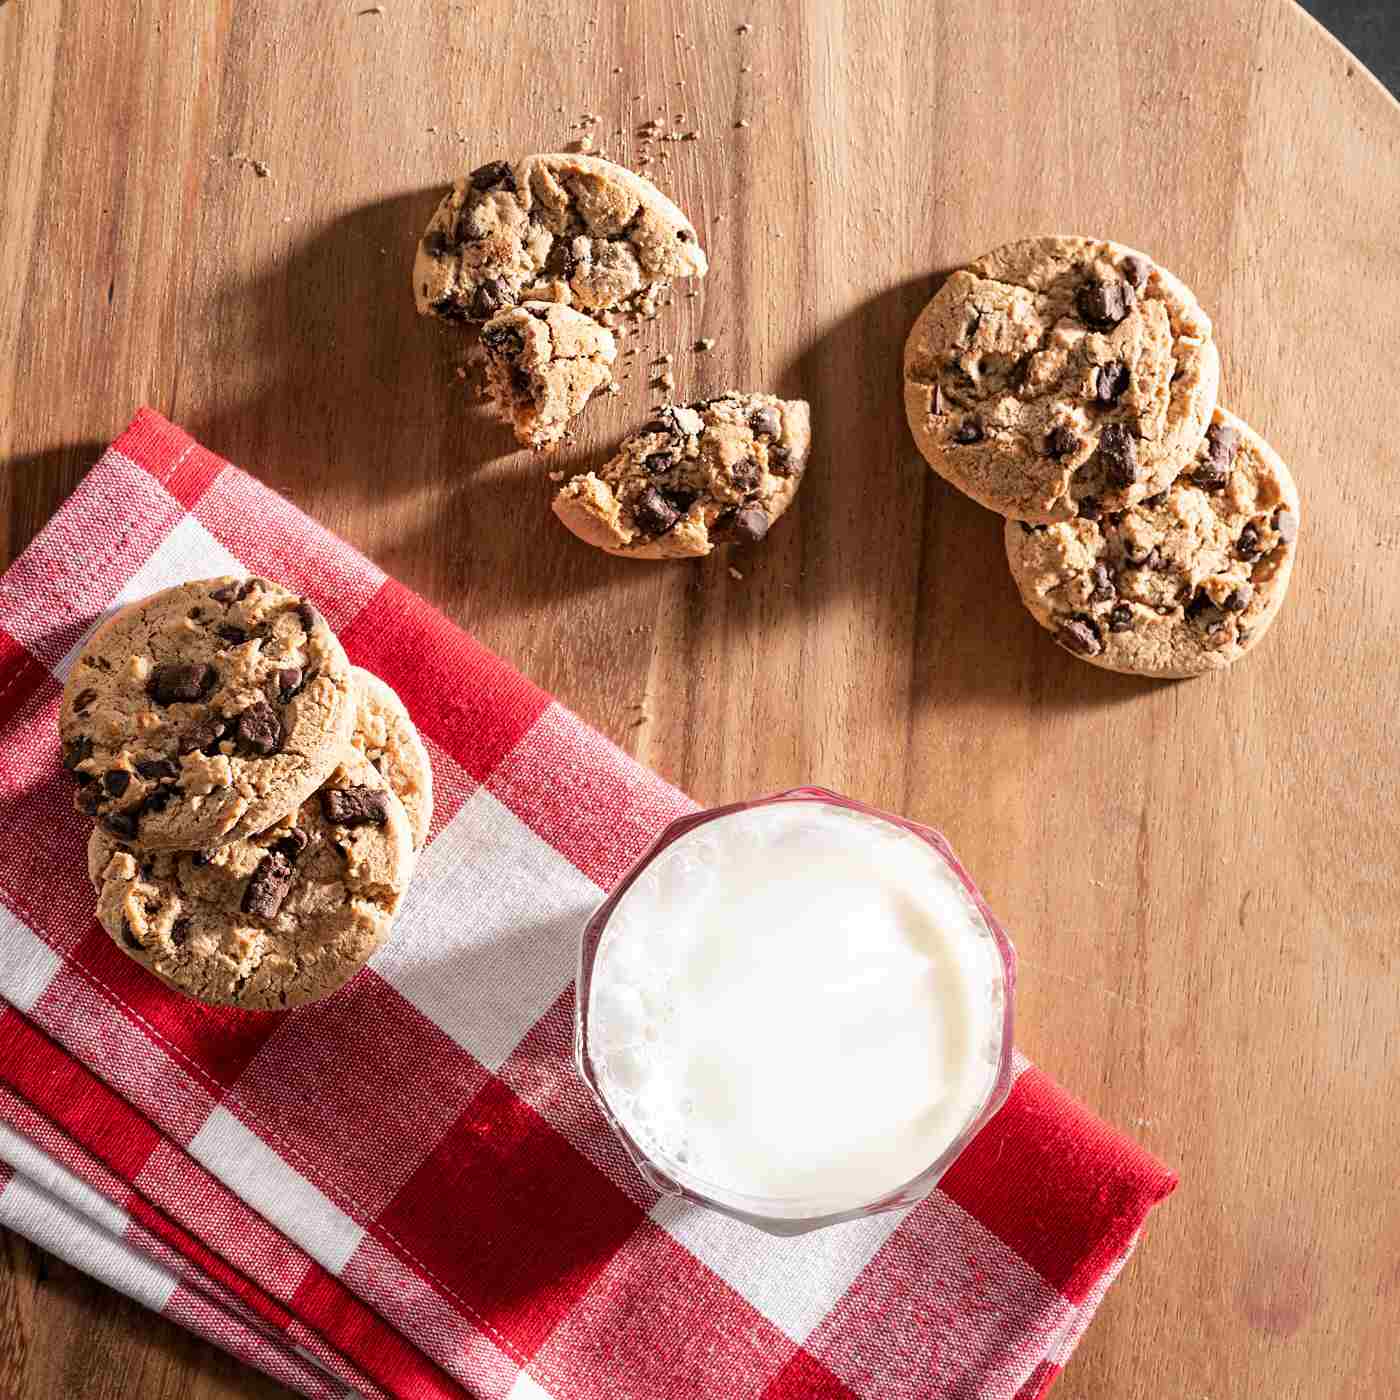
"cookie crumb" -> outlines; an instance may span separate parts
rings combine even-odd
[[[714,338],[710,337],[701,337],[695,341],[693,348],[695,352],[701,353],[705,353],[713,349],[716,342]]]
[[[261,178],[267,178],[271,173],[270,168],[266,163],[257,159],[253,159],[251,164],[255,174]]]
[[[737,25],[737,33],[741,35],[746,35],[752,32],[753,26],[751,23],[745,22]]]
[[[610,395],[617,395],[622,392],[620,383],[615,381],[606,386],[606,392]]]
[[[740,119],[735,124],[736,129],[748,128],[751,122],[747,119]]]
[[[381,15],[385,13],[385,8],[381,5],[373,5],[357,12],[357,16],[377,15]]]
[[[561,482],[565,479],[565,472],[558,470],[554,470],[547,473],[549,480],[556,483]]]
[[[743,581],[744,575],[741,571],[731,565],[728,569],[729,576],[737,581]]]

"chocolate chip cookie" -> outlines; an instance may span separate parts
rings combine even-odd
[[[593,393],[611,382],[617,344],[611,332],[588,316],[565,305],[533,301],[503,310],[486,323],[480,337],[486,357],[488,393],[522,445],[536,449],[549,448],[562,439],[571,420],[580,413]]]
[[[219,577],[172,587],[123,609],[101,626],[84,647],[66,684],[58,718],[65,764],[78,784],[75,804],[115,838],[146,849],[206,849],[263,830],[300,805],[329,775],[346,751],[355,716],[349,663],[329,626],[309,601],[264,578]]]
[[[1233,414],[1218,408],[1194,461],[1172,487],[1122,511],[1090,508],[1073,521],[1040,526],[1008,520],[1005,535],[1010,567],[1027,608],[1061,645],[1089,662],[1108,669],[1158,677],[1188,677],[1229,665],[1258,643],[1281,607],[1292,571],[1300,518],[1298,492],[1287,468],[1263,439]]]
[[[792,500],[803,478],[810,446],[810,417],[807,402],[768,395],[732,393],[686,406],[669,405],[622,443],[617,453],[597,471],[574,478],[558,492],[552,505],[556,515],[576,536],[608,552],[635,558],[658,559],[703,556],[721,543],[760,541]]]
[[[357,707],[356,725],[351,741],[354,748],[373,765],[403,805],[411,826],[414,849],[421,849],[426,842],[433,811],[432,769],[429,756],[407,711],[396,692],[380,678],[357,666],[352,671]]]
[[[1042,523],[1073,518],[1087,497],[1106,510],[1121,510],[1168,488],[1195,453],[1215,405],[1220,368],[1210,321],[1186,286],[1144,255],[1116,243],[1077,237],[1040,237],[1003,246],[951,275],[916,321],[905,346],[905,404],[909,424],[921,452],[935,471],[980,503],[1008,517]]]
[[[386,938],[413,863],[411,828],[403,807],[370,764],[356,755],[334,770],[327,783],[271,829],[208,852],[138,850],[97,827],[88,848],[89,875],[98,894],[97,917],[118,947],[176,990],[205,1002],[274,1011],[327,996],[344,984]]]
[[[439,205],[418,248],[414,268],[414,292],[419,311],[451,321],[487,321],[501,309],[528,300],[559,302],[593,314],[620,308],[654,314],[657,294],[675,278],[704,276],[708,266],[694,229],[683,213],[649,181],[623,167],[594,156],[541,153],[511,163],[500,159],[481,166],[459,181]]]

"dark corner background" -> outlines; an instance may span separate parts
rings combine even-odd
[[[1301,6],[1328,29],[1361,60],[1393,94],[1400,96],[1400,0],[1298,0]]]

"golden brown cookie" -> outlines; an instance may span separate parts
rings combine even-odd
[[[357,755],[336,769],[323,787],[272,829],[208,852],[138,850],[95,828],[88,849],[89,875],[98,894],[98,919],[120,949],[176,990],[205,1002],[276,1011],[328,995],[344,984],[387,937],[414,862],[411,829],[403,807],[371,765]]]
[[[431,824],[433,808],[432,768],[428,753],[401,699],[386,682],[361,667],[352,668],[357,706],[357,721],[351,741],[354,748],[376,768],[403,805],[412,829],[415,850],[424,847]]]
[[[1093,664],[1113,670],[1158,677],[1188,677],[1229,665],[1258,643],[1281,608],[1293,568],[1300,514],[1298,492],[1288,469],[1264,440],[1235,415],[1219,408],[1191,468],[1171,488],[1122,511],[1098,511],[1046,526],[1008,520],[1004,536],[1011,570],[1027,608],[1063,647]]]
[[[1085,498],[1095,498],[1105,510],[1120,510],[1169,487],[1196,451],[1215,405],[1220,368],[1210,321],[1186,286],[1143,254],[1116,243],[1079,237],[1040,237],[1005,245],[951,275],[918,318],[908,338],[904,357],[905,411],[918,447],[934,470],[978,502],[1010,518],[1042,523],[1073,518]]]
[[[58,718],[65,763],[79,784],[76,805],[117,838],[145,849],[204,849],[263,830],[299,806],[329,775],[345,753],[355,716],[348,661],[336,637],[311,602],[264,578],[221,577],[178,585],[123,609],[98,628],[83,648],[66,684]]]

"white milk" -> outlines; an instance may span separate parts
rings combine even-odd
[[[874,1202],[929,1167],[985,1105],[995,1085],[1004,1026],[1004,968],[993,938],[963,886],[934,850],[894,824],[821,801],[779,803],[717,818],[676,841],[641,874],[616,907],[596,955],[589,1005],[589,1044],[601,1090],[619,1121],[653,1161],[675,1179],[711,1197],[781,1217],[834,1213]]]

